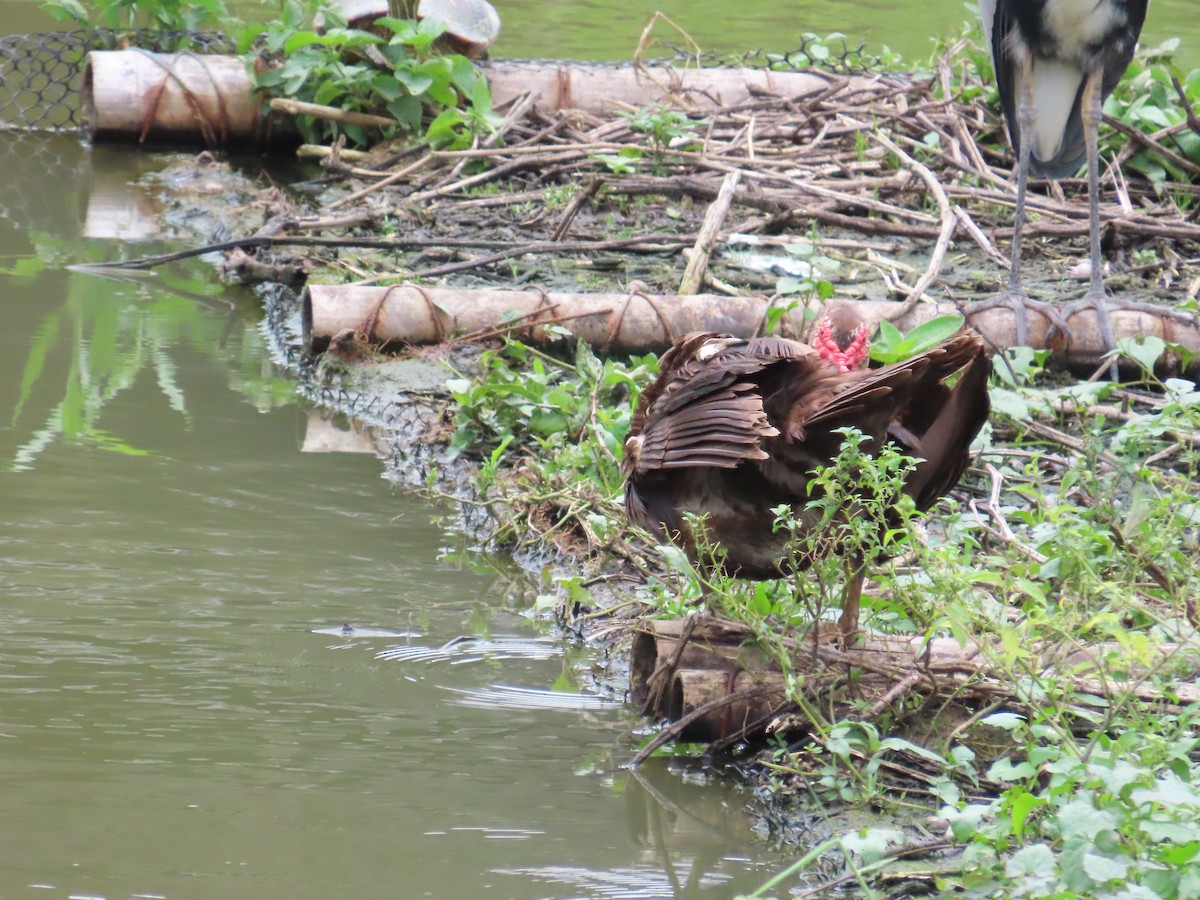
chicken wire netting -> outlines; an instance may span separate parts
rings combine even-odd
[[[171,52],[184,49],[200,53],[232,53],[233,43],[227,36],[211,33],[148,30],[126,31],[96,29],[87,31],[38,33],[0,37],[0,130],[47,131],[74,131],[84,128],[80,98],[86,54],[92,50],[121,49],[132,46],[158,52]]]

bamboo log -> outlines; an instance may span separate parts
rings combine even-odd
[[[678,68],[668,64],[618,66],[541,61],[497,60],[480,65],[488,82],[494,103],[498,108],[530,92],[537,96],[536,107],[543,112],[573,109],[604,116],[619,108],[637,108],[662,103],[699,113],[759,100],[765,95],[792,98],[828,91],[832,84],[842,84],[850,91],[872,84],[873,78],[836,76],[815,72],[777,72],[753,68]]]
[[[778,672],[725,671],[698,669],[684,669],[677,672],[672,682],[666,713],[669,719],[676,721],[708,704],[713,706],[695,718],[680,731],[679,739],[686,741],[713,741],[744,733],[765,720],[786,702],[785,678]],[[723,699],[744,692],[743,697],[722,704]]]
[[[253,91],[244,61],[236,56],[152,53],[135,48],[121,51],[93,51],[87,56],[81,102],[92,141],[205,144],[211,147],[266,143],[274,134]],[[749,101],[764,94],[792,98],[829,90],[831,84],[844,84],[848,90],[871,83],[869,79],[755,69],[680,69],[667,64],[640,67],[534,61],[494,61],[482,67],[497,107],[533,92],[542,112],[574,108],[600,115],[661,102],[700,112]],[[370,116],[372,125],[390,120]],[[285,130],[280,136],[295,137]]]
[[[159,54],[136,49],[117,51],[92,51],[86,57],[81,102],[91,141],[118,141],[157,144],[205,145],[209,147],[268,143],[272,135],[269,121],[261,116],[261,104],[253,95],[245,64],[239,57],[185,53]]]
[[[690,331],[718,331],[746,337],[758,333],[770,304],[766,298],[755,296],[603,294],[477,289],[312,285],[303,297],[304,341],[313,352],[322,352],[334,334],[359,327],[378,309],[375,339],[386,346],[432,343],[474,332],[493,332],[514,319],[527,325],[517,332],[521,339],[534,343],[554,340],[539,325],[558,321],[575,336],[597,346],[628,352],[660,350]],[[918,304],[905,311],[902,304],[888,301],[863,301],[857,304],[870,326],[885,318],[905,332],[937,315],[967,313],[972,325],[998,350],[1016,343],[1014,315],[1007,309],[990,309],[972,316],[969,307],[946,303]],[[1113,329],[1117,338],[1152,335],[1200,353],[1200,318],[1126,309],[1113,313]],[[1071,343],[1067,348],[1054,347],[1057,358],[1070,366],[1095,367],[1107,351],[1091,310],[1070,317]],[[1047,347],[1047,322],[1036,314],[1030,316],[1028,343],[1035,348]],[[803,309],[796,309],[783,317],[782,333],[793,335],[804,333]]]

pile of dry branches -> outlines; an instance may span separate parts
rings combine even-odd
[[[601,117],[579,109],[597,105],[571,92],[572,109],[557,110],[539,94],[517,91],[535,81],[525,65],[508,74],[500,63],[488,74],[496,97],[510,97],[499,133],[470,150],[447,152],[418,148],[372,162],[351,163],[334,148],[324,161],[330,172],[353,182],[353,189],[328,202],[323,213],[368,206],[374,214],[404,213],[439,231],[485,228],[499,237],[488,252],[436,265],[409,265],[408,274],[427,278],[486,268],[527,251],[529,240],[538,240],[538,253],[578,252],[587,241],[611,237],[603,218],[578,215],[607,197],[647,195],[711,202],[729,172],[742,173],[732,202],[737,212],[722,233],[773,233],[819,225],[831,246],[872,255],[934,242],[923,271],[889,263],[881,267],[891,293],[914,303],[938,278],[953,241],[971,242],[996,265],[990,280],[999,285],[1008,259],[995,242],[1009,239],[1015,194],[1001,123],[981,102],[962,100],[969,76],[948,64],[959,48],[950,48],[934,79],[804,73],[806,89],[796,95],[773,92],[741,70],[645,70],[609,80],[631,94],[624,100],[605,94],[608,106],[630,110],[658,101],[689,113],[695,140],[659,148],[626,117]],[[1175,201],[1200,191],[1196,184],[1170,184],[1157,191],[1149,183],[1126,181],[1115,166],[1103,172],[1103,220],[1108,250],[1154,247],[1158,258],[1133,273],[1156,276],[1146,289],[1173,287],[1183,277],[1189,297],[1200,293],[1200,276],[1194,270],[1200,237],[1195,208],[1185,213]],[[1082,240],[1087,232],[1086,186],[1081,178],[1049,184],[1029,197],[1029,235]],[[1176,129],[1155,136],[1138,135],[1124,154],[1147,148],[1199,170],[1171,148]],[[551,212],[544,200],[567,181],[582,186],[565,208]],[[638,159],[636,174],[610,174],[602,157]],[[645,247],[622,245],[620,254],[664,251],[648,235]],[[524,240],[504,240],[515,229]]]

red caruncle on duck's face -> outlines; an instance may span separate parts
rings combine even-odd
[[[866,366],[869,353],[869,341],[866,326],[861,323],[851,330],[840,330],[827,316],[817,323],[810,338],[810,343],[822,358],[836,366],[839,372],[846,372]]]

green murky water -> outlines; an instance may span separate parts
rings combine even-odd
[[[505,22],[496,55],[522,57],[559,57],[575,59],[629,59],[653,11],[662,11],[706,51],[733,52],[756,49],[787,51],[799,46],[799,36],[807,32],[822,35],[841,32],[876,49],[886,44],[907,59],[924,62],[933,51],[934,39],[956,32],[961,24],[978,17],[978,3],[965,0],[859,0],[849,3],[826,0],[750,0],[735,4],[713,0],[656,0],[635,4],[624,0],[586,0],[582,2],[555,2],[551,0],[492,0]],[[1181,37],[1180,63],[1200,66],[1200,27],[1193,0],[1152,0],[1142,42],[1155,45],[1169,37]],[[666,43],[681,43],[675,30],[661,23],[654,32]]]
[[[821,0],[745,0],[737,4],[715,0],[492,0],[504,23],[494,54],[499,57],[619,60],[631,58],[643,30],[655,11],[663,12],[705,50],[721,53],[760,49],[783,52],[797,48],[804,32],[825,35],[839,31],[876,49],[884,45],[919,63],[925,61],[933,50],[933,40],[956,31],[960,25],[979,16],[975,0],[860,0],[850,3]],[[1182,39],[1177,61],[1191,67],[1200,66],[1200,19],[1195,14],[1195,0],[1152,0],[1142,42],[1152,46],[1174,36]],[[0,0],[5,31],[14,33],[55,27],[33,0]],[[675,30],[661,24],[654,33],[666,43],[681,43]],[[256,3],[233,3],[240,8],[252,8]]]
[[[598,658],[549,638],[523,615],[531,600],[522,579],[467,569],[462,538],[433,522],[438,511],[383,482],[380,462],[371,454],[306,452],[329,427],[297,402],[270,362],[258,330],[259,303],[245,291],[222,289],[204,262],[172,266],[147,279],[120,281],[69,271],[66,264],[156,252],[168,246],[94,235],[141,233],[138,221],[154,204],[127,183],[156,160],[131,154],[93,155],[74,138],[0,138],[0,529],[0,897],[224,897],[255,898],[721,896],[758,885],[781,860],[752,835],[744,794],[725,785],[698,786],[652,765],[638,780],[619,768],[632,754],[635,719],[617,704],[594,701],[560,709],[516,690],[576,692]],[[466,634],[506,641],[490,659],[473,643],[429,659],[416,652]]]

